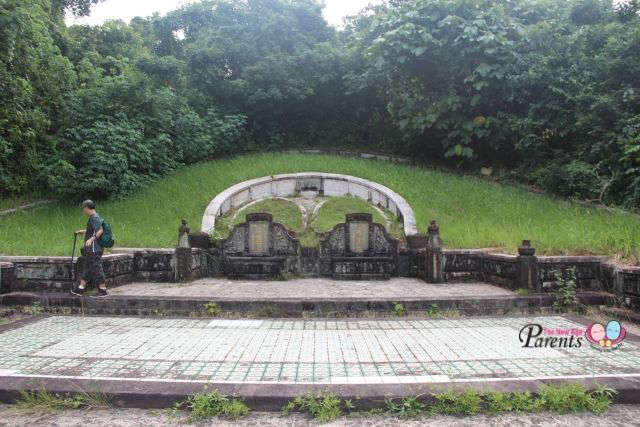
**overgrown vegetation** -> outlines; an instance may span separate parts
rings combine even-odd
[[[339,32],[322,19],[322,5],[312,0],[201,0],[164,15],[133,19],[129,24],[114,20],[99,26],[64,26],[64,11],[87,15],[94,0],[5,0],[0,9],[0,195],[22,194],[41,189],[73,199],[123,196],[184,165],[254,149],[265,150],[301,146],[366,148],[404,154],[418,161],[441,163],[467,171],[518,180],[561,195],[632,208],[640,208],[640,90],[636,79],[640,71],[640,6],[636,0],[572,0],[557,2],[546,0],[423,0],[387,1],[353,16]]]
[[[215,417],[219,417],[234,420],[247,416],[250,410],[242,400],[223,395],[217,390],[210,393],[199,393],[192,396],[186,400],[177,404],[176,409],[185,409],[190,412],[189,421],[194,422],[200,421]]]
[[[418,397],[411,397],[387,400],[385,404],[387,413],[403,418],[410,418],[425,415],[463,415],[467,416],[481,413],[496,414],[508,412],[539,412],[546,411],[562,414],[585,411],[601,414],[608,409],[616,392],[612,389],[599,385],[590,391],[579,383],[558,385],[541,385],[535,395],[529,392],[513,392],[509,393],[493,391],[483,392],[478,392],[473,389],[468,389],[461,391],[449,391],[434,395],[434,402],[430,403]]]
[[[68,396],[52,393],[43,389],[38,391],[20,391],[20,396],[16,402],[17,409],[28,412],[57,412],[72,409],[102,409],[111,407],[111,401],[106,395],[99,393],[79,393]]]
[[[204,210],[213,197],[231,185],[248,179],[280,173],[289,173],[322,169],[328,172],[349,174],[384,184],[405,197],[414,210],[420,232],[426,232],[430,219],[438,219],[445,246],[452,248],[495,247],[514,253],[523,238],[531,238],[538,254],[618,254],[632,262],[639,261],[640,218],[633,215],[582,206],[531,193],[521,188],[497,185],[478,178],[461,177],[437,171],[356,158],[304,154],[263,154],[243,156],[205,163],[183,169],[155,183],[126,199],[99,203],[99,213],[110,220],[119,247],[168,247],[176,245],[176,231],[182,218],[186,218],[193,231],[198,229]],[[77,205],[60,202],[36,209],[0,217],[0,253],[20,255],[69,255],[73,239],[71,232],[85,223]],[[47,236],[47,243],[42,245],[42,236]]]
[[[616,393],[613,389],[597,384],[593,390],[587,390],[582,384],[575,384],[541,385],[535,394],[528,392],[507,392],[489,391],[479,392],[474,389],[467,389],[460,391],[452,390],[435,394],[431,397],[421,396],[411,396],[403,398],[385,400],[384,405],[364,411],[358,409],[356,404],[349,400],[342,400],[333,394],[319,393],[300,396],[289,402],[282,410],[284,416],[294,411],[307,413],[320,422],[331,422],[345,413],[361,417],[384,414],[401,418],[414,418],[423,416],[444,415],[469,416],[484,413],[493,415],[508,412],[519,412],[526,413],[547,411],[560,414],[589,411],[595,414],[603,414],[609,408]]]

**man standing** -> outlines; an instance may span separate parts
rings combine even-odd
[[[100,245],[98,240],[103,233],[103,221],[96,211],[94,202],[90,200],[85,200],[82,204],[82,213],[89,218],[85,230],[78,230],[75,234],[84,234],[84,245],[82,252],[84,260],[79,287],[74,288],[71,292],[76,295],[82,296],[86,290],[87,283],[91,283],[98,286],[98,297],[102,297],[107,296],[106,282],[101,259],[103,253],[103,249]]]

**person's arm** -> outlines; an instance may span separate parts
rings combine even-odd
[[[81,234],[85,234],[86,232],[86,230],[82,229],[83,230],[79,230],[75,231],[76,236],[77,235]]]
[[[97,230],[95,234],[90,238],[85,243],[87,247],[92,245],[103,233],[103,229],[101,228],[98,230]]]

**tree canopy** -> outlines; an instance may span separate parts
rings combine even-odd
[[[127,195],[145,183],[186,164],[249,150],[271,150],[305,146],[375,150],[408,155],[422,162],[475,171],[492,169],[501,178],[518,180],[561,195],[640,209],[640,6],[636,0],[614,4],[609,0],[389,0],[349,18],[341,31],[329,26],[322,17],[322,5],[314,0],[202,0],[161,16],[134,19],[129,23],[114,20],[99,26],[64,26],[63,12],[86,15],[98,0],[3,0],[0,9],[0,195],[39,189],[71,197],[107,197]]]

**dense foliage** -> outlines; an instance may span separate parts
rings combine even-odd
[[[187,5],[163,17],[137,18],[128,24],[117,21],[98,26],[64,26],[64,13],[88,14],[95,0],[0,0],[0,195],[40,189],[74,197],[106,197],[124,195],[165,173],[200,160],[244,151],[306,146],[361,148],[400,153],[421,160],[521,180],[557,194],[640,208],[640,4],[635,0],[614,4],[609,0],[388,0],[349,19],[340,32],[327,25],[316,0],[207,0]]]

